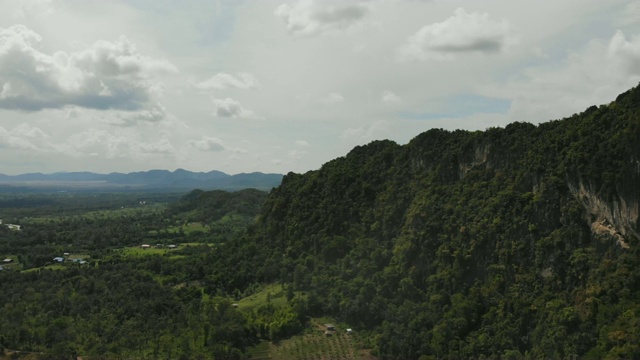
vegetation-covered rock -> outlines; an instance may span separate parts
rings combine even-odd
[[[416,358],[428,354],[439,358],[502,357],[566,358],[639,357],[640,347],[636,333],[640,333],[640,274],[638,205],[640,200],[640,89],[635,88],[619,96],[612,104],[588,108],[584,113],[538,125],[515,123],[503,128],[492,128],[482,132],[429,130],[402,147],[390,141],[375,141],[304,175],[289,173],[268,198],[254,236],[273,250],[272,258],[283,258],[280,272],[284,280],[319,297],[322,311],[363,327],[379,329],[378,352],[384,358]]]

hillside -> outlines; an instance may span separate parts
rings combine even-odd
[[[265,263],[278,263],[281,280],[292,283],[297,290],[308,291],[316,301],[308,306],[310,313],[334,315],[363,331],[374,331],[376,352],[386,359],[497,357],[564,358],[640,358],[640,256],[639,252],[640,152],[640,88],[634,88],[612,102],[563,119],[540,124],[519,123],[478,132],[429,130],[402,147],[390,141],[378,141],[353,149],[350,153],[304,175],[288,173],[280,186],[272,191],[252,235],[266,250]]]

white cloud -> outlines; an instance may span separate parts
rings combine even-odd
[[[344,130],[341,136],[343,141],[351,146],[364,144],[374,140],[387,138],[387,134],[389,133],[389,127],[387,122],[383,120],[379,120],[369,125],[364,125],[357,128],[349,128]]]
[[[307,141],[303,140],[296,140],[295,143],[297,146],[304,147],[308,147],[309,145],[309,143]]]
[[[220,139],[207,136],[203,136],[200,140],[193,140],[188,143],[194,148],[203,151],[222,151],[226,149],[223,143]]]
[[[290,150],[288,154],[289,158],[293,159],[294,160],[299,160],[307,154],[307,152],[303,150]]]
[[[91,128],[69,136],[60,144],[50,144],[52,151],[68,156],[76,158],[80,158],[88,156],[98,156],[107,159],[123,159],[142,160],[159,156],[171,158],[175,154],[176,150],[167,136],[162,135],[159,139],[148,141],[142,140],[138,132],[130,130],[113,132],[95,128]]]
[[[14,18],[23,19],[32,17],[35,18],[40,18],[44,17],[49,16],[55,13],[55,10],[53,6],[53,0],[19,0],[21,1],[16,1],[17,5],[12,15]]]
[[[92,128],[69,136],[62,144],[52,146],[58,152],[65,155],[73,157],[81,157],[87,154],[95,154],[108,159],[117,158],[128,157],[128,138],[120,134],[115,134],[102,130]]]
[[[253,112],[247,109],[243,108],[239,102],[233,99],[229,98],[222,99],[213,99],[214,110],[213,115],[218,117],[235,118],[247,118],[253,116]]]
[[[21,124],[10,130],[0,127],[0,148],[5,147],[26,150],[45,151],[42,147],[42,142],[49,137],[49,136],[39,128],[31,126],[27,124]]]
[[[175,151],[174,147],[168,139],[165,137],[153,142],[136,142],[132,144],[132,149],[139,157],[143,157],[146,155],[154,154],[169,155],[173,154]]]
[[[198,89],[205,90],[209,90],[213,89],[217,90],[221,90],[229,88],[248,89],[258,88],[260,84],[252,74],[248,73],[240,73],[235,76],[225,73],[218,73],[212,77],[195,85]]]
[[[632,2],[626,5],[623,15],[615,22],[621,26],[626,26],[638,23],[640,22],[640,3],[636,2]]]
[[[618,31],[607,41],[597,39],[590,42],[583,50],[570,53],[566,59],[555,66],[528,67],[518,76],[510,79],[505,83],[483,87],[483,95],[512,100],[509,113],[512,120],[538,122],[561,118],[583,110],[592,105],[607,103],[612,100],[612,94],[618,94],[638,84],[640,80],[640,36],[634,36],[629,42],[622,31]]]
[[[629,75],[629,76],[640,75],[640,36],[637,35],[632,38],[631,41],[627,41],[626,37],[622,31],[617,31],[609,43],[608,50],[608,54],[609,58],[617,62],[621,70]]]
[[[143,124],[153,124],[158,123],[164,120],[169,116],[163,106],[158,103],[153,104],[148,104],[146,108],[140,110],[130,111],[122,111],[118,110],[106,111],[82,108],[75,106],[69,106],[64,111],[63,119],[67,120],[72,119],[76,120],[81,119],[88,121],[90,123],[98,123],[121,127],[131,127]]]
[[[324,0],[300,0],[293,5],[285,4],[280,5],[275,11],[275,15],[282,18],[286,22],[287,31],[295,35],[312,36],[333,31],[347,29],[360,21],[368,14],[370,10],[364,2],[351,2]]]
[[[13,134],[19,136],[30,138],[37,138],[44,139],[50,136],[43,132],[40,128],[31,126],[31,125],[24,123],[15,127],[12,131]]]
[[[396,105],[402,103],[402,99],[397,95],[391,91],[385,90],[381,95],[381,101],[386,104],[389,105]]]
[[[125,126],[133,126],[142,123],[156,123],[162,121],[166,116],[165,109],[158,103],[147,109],[126,112],[122,111],[116,112],[106,121],[114,125]]]
[[[134,45],[123,37],[114,42],[98,41],[87,49],[69,54],[59,51],[51,55],[41,52],[37,47],[42,40],[41,36],[25,26],[16,25],[6,29],[0,29],[0,85],[0,108],[28,111],[36,111],[48,108],[59,108],[70,105],[96,109],[141,110],[148,105],[158,86],[151,81],[154,74],[178,71],[173,65],[166,61],[154,59],[140,54]]]
[[[468,13],[462,8],[458,8],[453,16],[442,22],[434,23],[423,27],[408,38],[407,43],[397,50],[398,59],[403,60],[439,60],[450,59],[460,53],[495,53],[500,52],[506,47],[516,41],[510,25],[506,20],[496,21],[489,19],[489,13]]]
[[[333,92],[335,93],[330,93],[324,97],[320,99],[321,103],[330,105],[331,104],[335,104],[340,103],[345,101],[345,97],[338,93]]]

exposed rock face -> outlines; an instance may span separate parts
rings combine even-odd
[[[576,199],[585,208],[588,223],[593,233],[600,236],[609,236],[615,239],[616,243],[623,248],[628,248],[627,239],[632,236],[640,239],[638,229],[639,199],[633,194],[615,194],[612,199],[605,200],[594,191],[593,187],[586,185],[582,180],[577,184],[567,183],[571,192]]]

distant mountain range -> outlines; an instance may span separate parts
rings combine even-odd
[[[252,188],[267,190],[280,185],[283,174],[267,174],[258,172],[230,175],[220,171],[200,172],[193,172],[182,169],[178,169],[174,171],[162,170],[153,170],[140,172],[99,174],[90,172],[59,172],[51,174],[32,173],[17,175],[8,175],[0,174],[0,190],[12,190],[28,188],[41,189],[55,189],[59,190],[72,189],[83,189],[90,190],[94,189],[151,190],[171,190],[194,189],[210,190],[214,189],[233,190]]]

